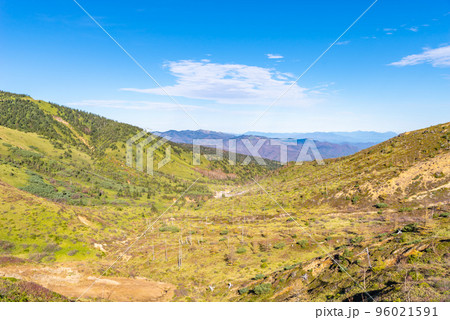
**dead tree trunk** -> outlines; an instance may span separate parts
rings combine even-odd
[[[178,262],[178,268],[180,269],[182,265],[182,246],[180,242],[179,247]]]
[[[168,261],[167,252],[167,242],[166,238],[164,243],[165,247],[165,261],[167,262]]]
[[[368,262],[369,268],[372,268],[370,257],[370,255],[368,247],[367,246],[366,250]]]

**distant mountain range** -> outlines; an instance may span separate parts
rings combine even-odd
[[[248,132],[244,134],[251,135],[264,136],[269,138],[288,139],[311,139],[319,141],[329,142],[334,143],[369,143],[376,144],[387,140],[396,136],[398,134],[394,132],[386,132],[364,131],[355,131],[351,132],[323,132],[301,133],[279,133],[257,132]]]
[[[309,158],[304,156],[299,158],[300,152],[307,138],[313,140],[323,159],[333,158],[350,155],[376,144],[396,136],[395,132],[385,132],[385,133],[361,131],[351,132],[326,132],[304,133],[279,133],[249,132],[243,135],[204,130],[184,130],[180,131],[174,130],[164,132],[152,132],[158,135],[168,137],[172,142],[189,144],[193,144],[194,140],[199,139],[223,139],[223,150],[235,152],[247,155],[251,155],[251,150],[253,145],[257,150],[259,155],[263,158],[279,161],[281,160],[281,149],[279,145],[275,145],[269,140],[276,140],[276,143],[280,143],[287,146],[287,161],[306,160]],[[235,140],[236,146],[230,145],[230,140]],[[196,142],[196,144],[211,146],[210,144]]]
[[[165,136],[170,137],[171,142],[179,143],[192,144],[193,140],[198,139],[231,139],[237,137],[237,135],[233,134],[204,130],[198,130],[194,131],[190,130],[183,130],[179,131],[175,130],[169,130],[171,131],[159,132],[151,132],[154,134],[161,136]]]

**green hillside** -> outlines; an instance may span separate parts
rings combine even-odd
[[[1,172],[3,179],[14,186],[46,198],[79,205],[122,203],[129,201],[145,202],[149,200],[161,202],[163,196],[171,198],[185,189],[195,180],[200,179],[190,190],[188,196],[199,197],[210,197],[216,185],[228,184],[231,180],[244,181],[250,176],[263,174],[271,168],[260,167],[252,163],[247,166],[231,166],[226,159],[219,162],[209,162],[203,157],[201,166],[193,166],[192,161],[192,147],[170,143],[171,151],[171,161],[151,176],[125,166],[126,141],[142,130],[137,127],[107,119],[93,114],[42,101],[37,101],[27,96],[0,92],[0,104]],[[164,158],[164,148],[155,152],[155,163]],[[271,162],[272,168],[276,167],[277,163]]]

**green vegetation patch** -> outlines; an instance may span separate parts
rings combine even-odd
[[[174,226],[162,226],[164,227],[160,227],[159,230],[161,232],[168,232],[175,233],[180,232],[180,229],[178,227]]]
[[[280,242],[273,245],[274,250],[275,249],[282,249],[287,245],[283,242]]]
[[[242,254],[246,253],[247,249],[244,247],[239,247],[236,251],[236,253],[241,254]]]
[[[412,223],[407,225],[402,228],[402,232],[417,232],[418,230],[418,228],[417,223]]]
[[[238,293],[241,295],[249,293],[250,289],[246,287],[244,288],[242,288],[238,290]]]
[[[254,289],[252,290],[254,294],[259,295],[261,295],[269,293],[272,287],[273,286],[269,283],[263,283],[254,287]]]
[[[54,200],[66,200],[71,198],[71,194],[67,192],[59,192],[55,187],[51,185],[46,183],[43,178],[39,175],[30,171],[28,173],[30,176],[28,180],[28,184],[20,189],[38,196]]]

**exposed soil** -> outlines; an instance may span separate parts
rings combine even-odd
[[[134,301],[170,301],[174,294],[175,286],[171,284],[149,280],[144,278],[132,278],[110,277],[101,278],[96,281],[96,277],[85,275],[71,267],[61,266],[48,267],[32,265],[9,265],[0,268],[0,277],[11,277],[34,282],[71,299],[76,300],[82,295],[81,300]]]
[[[426,161],[420,162],[417,163],[405,171],[400,173],[399,176],[392,179],[385,184],[378,192],[374,192],[373,197],[375,198],[381,194],[394,194],[399,187],[403,192],[413,181],[414,183],[416,177],[421,177],[421,182],[425,185],[438,182],[435,176],[437,174],[441,174],[444,176],[450,176],[450,154],[446,153],[446,154],[439,155]],[[439,188],[443,188],[447,186],[442,186]]]

